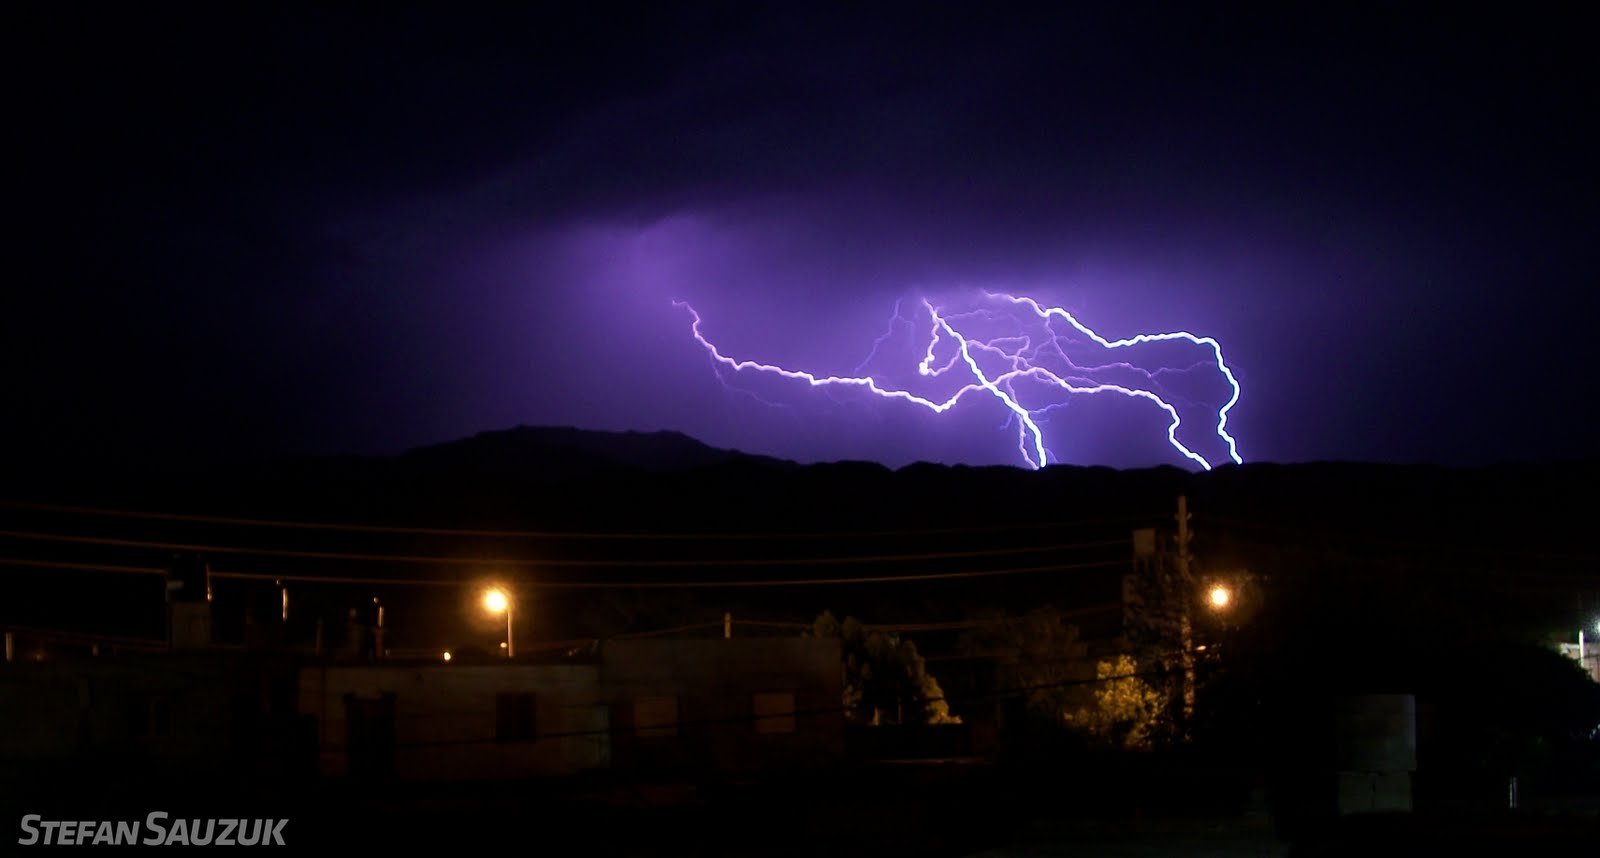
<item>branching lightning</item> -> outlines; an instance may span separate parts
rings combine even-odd
[[[1233,463],[1241,463],[1236,441],[1227,430],[1228,414],[1240,398],[1240,387],[1216,340],[1182,331],[1109,339],[1093,331],[1065,309],[1044,306],[1031,298],[985,291],[975,307],[957,310],[922,299],[917,316],[907,319],[899,302],[886,332],[874,342],[869,354],[851,376],[825,375],[725,355],[703,334],[701,315],[685,301],[673,302],[690,313],[692,335],[718,365],[739,373],[760,373],[805,383],[812,387],[841,387],[862,390],[882,398],[903,401],[938,414],[948,412],[970,394],[987,395],[1000,402],[1017,428],[1019,454],[1031,468],[1040,468],[1056,459],[1047,448],[1041,421],[1052,411],[1066,405],[1074,395],[1112,394],[1148,402],[1168,415],[1167,440],[1182,456],[1209,470],[1213,463],[1178,439],[1183,420],[1177,405],[1194,406],[1192,401],[1171,391],[1166,378],[1215,369],[1227,385],[1226,401],[1216,409],[1215,432]],[[879,381],[881,376],[865,372],[888,343],[905,328],[925,338],[915,370],[922,379],[960,378],[960,388],[943,395],[916,392]],[[1207,359],[1149,370],[1128,361],[1106,360],[1107,355],[1142,344],[1183,341],[1210,352]],[[1025,381],[1055,395],[1049,401],[1027,404],[1019,388]],[[1004,332],[986,338],[975,331],[999,327]]]

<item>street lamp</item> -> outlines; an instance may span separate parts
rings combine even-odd
[[[507,658],[514,658],[514,647],[512,627],[513,619],[513,607],[511,597],[505,590],[498,588],[491,588],[484,593],[483,604],[486,610],[492,614],[504,613],[506,618],[506,642],[505,646]]]
[[[1219,584],[1212,587],[1208,593],[1208,600],[1213,609],[1220,610],[1226,609],[1231,602],[1233,595],[1230,589],[1225,585]]]

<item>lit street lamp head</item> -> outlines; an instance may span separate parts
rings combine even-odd
[[[506,611],[509,606],[509,597],[503,590],[496,588],[488,590],[484,595],[483,602],[485,609],[491,613],[498,614]]]
[[[1231,590],[1224,585],[1217,585],[1212,587],[1208,594],[1208,601],[1213,608],[1219,610],[1227,608],[1231,602],[1232,596]]]

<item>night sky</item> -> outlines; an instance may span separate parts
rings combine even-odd
[[[989,289],[1031,295],[1114,337],[1182,329],[1219,340],[1243,390],[1228,422],[1245,461],[1344,460],[1461,464],[1588,457],[1594,432],[1579,416],[1595,391],[1593,328],[1600,255],[1592,30],[1559,10],[1446,11],[1120,4],[1085,11],[1060,4],[579,4],[399,6],[380,13],[278,4],[11,4],[5,12],[9,256],[0,312],[4,461],[202,462],[241,456],[388,452],[519,424],[682,431],[710,444],[799,459],[1019,463],[1006,409],[980,397],[943,416],[894,403],[718,374],[673,299],[690,301],[727,354],[825,373],[852,373],[886,329],[897,301]],[[1158,410],[1075,401],[1053,418],[1060,461],[1125,466],[1187,463],[1166,444]]]

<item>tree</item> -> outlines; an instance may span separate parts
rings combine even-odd
[[[1166,696],[1137,676],[1137,664],[1131,656],[1121,655],[1097,663],[1095,683],[1087,701],[1063,714],[1064,721],[1098,743],[1122,749],[1143,749],[1151,747],[1166,701]]]
[[[937,680],[927,671],[925,662],[914,643],[895,634],[869,629],[852,616],[839,622],[831,612],[824,612],[813,624],[811,635],[842,640],[844,681],[843,702],[848,718],[872,724],[945,724],[960,723],[959,717],[952,715]]]
[[[966,655],[993,659],[997,665],[996,680],[1001,690],[1018,690],[1032,713],[1052,722],[1059,721],[1063,712],[1082,705],[1082,691],[1076,685],[1092,676],[1093,665],[1076,626],[1068,623],[1058,610],[1045,605],[1020,616],[1008,616],[1001,612],[986,612],[978,617],[978,624],[961,636],[958,647]]]
[[[998,685],[1002,691],[1015,690],[1027,703],[1028,710],[1045,723],[1068,727],[1093,743],[1123,748],[1143,748],[1151,745],[1168,702],[1167,696],[1141,679],[1130,675],[1136,673],[1136,660],[1127,654],[1099,661],[1091,658],[1077,627],[1067,622],[1061,612],[1045,605],[1018,617],[993,612],[981,617],[978,626],[963,635],[959,646],[965,654],[996,659]]]

